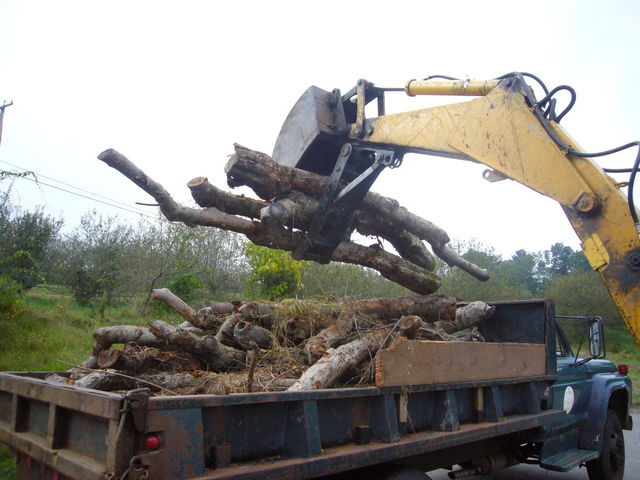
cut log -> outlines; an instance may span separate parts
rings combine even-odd
[[[453,319],[446,318],[423,325],[424,329],[430,329],[439,331],[448,334],[452,334],[461,330],[464,330],[477,325],[482,321],[491,317],[495,311],[495,307],[489,305],[484,302],[476,301],[457,309]]]
[[[232,302],[211,302],[209,306],[202,309],[197,312],[200,313],[205,313],[209,315],[228,315],[234,312],[239,305],[237,305]]]
[[[246,350],[252,349],[254,344],[260,348],[265,349],[270,349],[273,342],[272,334],[266,329],[247,321],[241,320],[235,324],[233,332],[234,339]]]
[[[336,321],[332,324],[320,331],[319,333],[308,339],[305,345],[305,353],[309,364],[312,365],[327,353],[328,349],[347,337],[353,328],[354,322],[357,315],[356,309],[352,307],[345,307]]]
[[[457,308],[454,322],[457,329],[462,330],[477,325],[484,320],[492,317],[495,311],[495,307],[480,301],[474,301],[462,307]]]
[[[244,319],[240,313],[235,313],[237,314],[228,315],[220,327],[218,331],[215,335],[216,340],[222,344],[234,348],[240,346],[237,342],[234,337],[234,331],[235,325]]]
[[[79,387],[105,391],[122,390],[135,388],[133,381],[129,378],[113,374],[115,370],[108,370],[104,371],[96,371],[89,373],[81,378],[77,379],[74,384]]]
[[[368,216],[361,212],[354,215],[354,225],[356,230],[363,235],[381,237],[387,239],[403,258],[421,267],[431,270],[435,269],[435,260],[419,237],[395,224],[387,218],[381,218],[377,215]],[[297,192],[285,192],[274,199],[272,203],[260,210],[260,220],[264,223],[270,225],[286,226],[306,231],[315,217],[320,211],[320,201],[307,195]]]
[[[364,214],[365,219],[358,230],[365,235],[373,234],[388,238],[396,237],[398,232],[405,231],[430,243],[439,257],[441,253],[446,262],[451,266],[455,265],[481,280],[489,279],[487,271],[462,258],[447,245],[449,238],[446,232],[432,223],[410,212],[405,208],[400,206],[396,200],[370,192],[365,195],[358,209]],[[229,187],[248,186],[262,199],[270,200],[282,193],[292,191],[301,192],[317,199],[324,193],[328,181],[327,177],[310,172],[280,165],[261,152],[256,152],[236,144],[236,153],[228,162],[225,168]],[[303,213],[307,215],[315,209],[310,205],[303,205],[296,211],[299,216]],[[281,218],[287,214],[282,212],[272,217]],[[291,200],[296,203],[300,203],[299,198]],[[288,205],[281,204],[286,209]]]
[[[179,205],[162,186],[153,180],[122,155],[111,149],[101,153],[98,158],[119,171],[146,192],[153,196],[166,218],[171,221],[180,221],[191,226],[199,225],[212,226],[244,234],[255,244],[289,251],[293,251],[305,236],[299,232],[292,232],[283,228],[268,227],[259,222],[255,222],[230,214],[225,213],[213,207],[200,210]],[[331,256],[331,260],[357,264],[377,270],[384,277],[420,294],[430,294],[441,285],[438,276],[428,270],[383,250],[369,248],[344,240],[337,247]]]
[[[369,299],[352,302],[345,304],[337,320],[317,334],[307,340],[305,347],[308,362],[312,364],[324,355],[329,348],[333,347],[346,338],[353,328],[356,321],[366,321],[374,317],[377,321],[396,320],[405,315],[416,315],[425,320],[455,320],[456,304],[455,298],[437,295],[429,296],[407,296]]]
[[[421,317],[414,315],[407,315],[400,318],[398,322],[398,327],[400,335],[408,339],[413,339],[417,338],[420,329],[423,323]]]
[[[171,307],[193,326],[203,330],[213,330],[219,327],[222,322],[220,316],[234,312],[236,307],[231,302],[211,302],[210,306],[201,309],[196,312],[194,309],[167,288],[153,289],[150,297],[155,300],[161,301]]]
[[[55,374],[50,374],[46,376],[45,376],[44,380],[49,383],[51,383],[55,385],[62,385],[66,386],[75,384],[73,383],[75,382],[68,377],[67,377],[54,373]]]
[[[124,350],[117,350],[113,349],[101,351],[98,357],[98,367],[105,369],[114,369],[124,371],[131,373],[142,373],[152,370],[174,371],[193,370],[202,368],[202,363],[195,357],[186,352],[169,352],[153,348],[128,347]]]
[[[198,321],[197,316],[198,318],[197,312],[181,299],[170,291],[168,288],[162,288],[160,289],[153,289],[151,293],[151,298],[155,300],[161,301],[171,307],[177,312],[186,320],[194,326],[198,328],[204,328]]]
[[[153,335],[148,328],[139,326],[121,325],[120,326],[102,327],[95,330],[93,335],[96,342],[93,349],[92,355],[86,360],[80,364],[81,367],[90,368],[96,368],[98,365],[98,355],[103,351],[108,349],[114,344],[125,344],[134,342],[138,345],[142,346],[157,347],[161,348],[166,346],[166,342]]]
[[[177,328],[167,323],[160,320],[156,320],[150,323],[150,328],[153,333],[160,338],[165,339],[172,344],[185,351],[191,353],[206,363],[213,371],[226,371],[244,368],[244,364],[245,356],[243,352],[226,346],[219,343],[213,335],[198,336],[189,331]]]
[[[389,338],[389,334],[386,329],[380,329],[339,347],[335,349],[328,350],[325,355],[303,373],[297,382],[286,390],[291,391],[298,391],[322,389],[329,387],[336,381],[350,368],[364,360],[368,356],[373,357],[377,351],[382,347],[385,339]]]
[[[214,207],[222,211],[254,219],[260,218],[260,211],[268,205],[268,202],[256,200],[242,196],[238,196],[222,190],[209,183],[207,177],[197,177],[188,182],[187,186],[191,191],[192,196],[198,205],[204,208]]]
[[[238,309],[238,312],[243,320],[255,322],[266,328],[272,328],[278,320],[279,315],[274,306],[266,302],[248,301],[243,303]]]
[[[163,393],[176,394],[173,390],[177,388],[188,387],[194,383],[194,378],[191,374],[182,372],[176,373],[137,374],[135,377],[123,374],[116,370],[110,369],[103,371],[94,371],[75,381],[75,385],[80,387],[106,391],[123,390],[129,390],[142,387],[150,388],[153,390],[162,390]]]

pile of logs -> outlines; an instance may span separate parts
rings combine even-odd
[[[353,301],[319,301],[287,300],[279,303],[248,301],[240,304],[216,302],[197,312],[167,289],[153,290],[153,298],[169,305],[183,317],[185,322],[177,326],[156,319],[146,327],[124,325],[98,328],[94,334],[96,343],[90,358],[72,370],[72,380],[53,374],[48,381],[70,383],[83,387],[105,390],[124,390],[142,387],[148,387],[163,394],[208,393],[220,394],[259,391],[310,390],[345,385],[371,385],[373,381],[373,360],[378,350],[394,345],[399,338],[456,341],[483,340],[474,326],[492,315],[494,308],[482,302],[474,302],[458,308],[454,298],[437,295],[382,298]],[[465,335],[453,335],[462,330],[468,331]],[[117,344],[123,344],[123,348],[111,348]]]

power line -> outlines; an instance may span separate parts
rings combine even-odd
[[[88,194],[97,197],[101,198],[107,201],[121,205],[127,209],[132,208],[130,205],[90,191],[84,189],[58,180],[20,166],[7,162],[3,160],[0,160],[0,163],[2,163],[18,169],[22,170],[26,172],[32,172],[36,177],[40,177],[45,178],[60,184]],[[144,211],[133,208],[138,211],[142,214],[147,214]],[[61,189],[59,189],[65,191],[67,190]]]
[[[27,180],[37,184],[46,186],[71,194],[84,198],[116,208],[140,215],[145,216],[152,219],[157,220],[157,218],[141,211],[137,211],[101,200],[84,195],[79,193],[64,189],[60,187],[46,183],[41,181],[26,177],[18,177],[21,179]]]

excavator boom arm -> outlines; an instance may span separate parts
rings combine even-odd
[[[598,272],[638,344],[640,344],[640,238],[625,195],[618,184],[591,159],[579,155],[580,149],[557,122],[541,118],[534,108],[532,92],[519,75],[491,81],[446,81],[408,82],[404,90],[410,95],[469,95],[478,97],[468,101],[418,110],[384,115],[384,91],[363,80],[359,81],[357,88],[341,99],[343,107],[336,99],[336,90],[325,103],[316,90],[313,94],[314,112],[321,126],[316,136],[306,133],[308,150],[300,148],[287,161],[290,165],[323,173],[331,172],[331,165],[318,165],[319,159],[331,156],[331,145],[351,144],[365,147],[395,150],[400,158],[407,151],[475,161],[490,167],[487,177],[510,178],[559,202],[581,242],[582,248],[592,268]],[[280,137],[289,141],[296,133],[289,130],[299,128],[301,115],[299,110],[294,121],[286,121]],[[379,115],[374,118],[364,118],[364,104],[378,97]],[[277,143],[274,158],[280,162]]]

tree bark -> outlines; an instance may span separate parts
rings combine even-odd
[[[469,303],[469,304],[456,310],[454,318],[443,318],[435,322],[425,323],[424,328],[436,330],[443,332],[447,334],[451,334],[478,325],[482,320],[490,318],[495,311],[495,307],[489,305],[483,302],[478,301]]]
[[[167,393],[176,393],[170,391],[177,388],[190,387],[194,382],[194,378],[191,374],[183,372],[175,373],[139,374],[134,377],[127,375],[122,375],[117,370],[109,369],[110,370],[92,372],[75,381],[75,385],[79,387],[88,388],[105,391],[124,390],[128,390],[141,387],[149,387],[155,390],[169,391]]]
[[[166,339],[169,343],[176,346],[180,349],[185,351],[191,353],[209,365],[212,370],[217,371],[226,371],[244,368],[244,364],[245,356],[243,352],[226,346],[219,343],[213,335],[198,336],[190,332],[173,326],[160,320],[156,320],[150,323],[150,328],[153,333],[160,338]]]
[[[253,391],[253,385],[255,369],[257,364],[258,356],[260,350],[259,346],[252,340],[247,343],[248,352],[247,350],[247,362],[249,366],[248,372],[247,379],[246,391],[250,393]]]
[[[400,318],[397,325],[399,329],[400,335],[408,339],[415,339],[419,336],[419,331],[424,322],[419,316],[415,315],[407,315]]]
[[[308,362],[312,364],[324,355],[328,349],[336,345],[351,332],[357,319],[377,319],[375,321],[396,320],[405,315],[418,315],[425,321],[448,320],[454,320],[456,313],[456,303],[455,298],[437,295],[429,296],[407,296],[369,299],[352,302],[345,304],[337,320],[314,336],[308,339],[305,345],[305,352]]]
[[[150,297],[155,300],[161,301],[171,307],[194,327],[203,330],[213,330],[219,327],[223,321],[219,318],[223,315],[231,313],[235,310],[235,306],[229,302],[211,302],[210,306],[196,311],[180,298],[167,288],[153,289]]]
[[[327,388],[334,384],[347,370],[365,359],[368,355],[373,357],[378,350],[383,346],[384,341],[388,338],[389,334],[386,329],[380,329],[339,347],[335,349],[328,350],[326,354],[304,372],[296,383],[287,389],[287,391],[296,391],[313,390]]]
[[[366,235],[372,234],[391,239],[397,236],[397,232],[406,232],[431,244],[437,256],[441,256],[451,266],[457,266],[480,280],[485,280],[489,278],[487,271],[469,262],[461,257],[447,245],[450,240],[446,232],[432,223],[410,212],[395,200],[372,192],[368,192],[357,209],[364,214],[364,218],[357,227],[360,232]],[[265,154],[251,150],[236,144],[236,153],[228,162],[225,168],[229,187],[247,185],[262,199],[271,200],[283,192],[297,191],[318,199],[324,192],[329,179],[325,176],[281,165],[271,159]],[[315,209],[309,204],[297,210],[297,215],[301,216],[303,212],[308,215]],[[400,246],[406,248],[407,238],[395,240]],[[294,203],[303,203],[299,200],[293,199]],[[421,258],[420,262],[429,261]]]
[[[155,199],[166,218],[171,221],[179,221],[191,226],[200,225],[217,227],[243,234],[257,245],[293,251],[304,237],[302,233],[266,226],[260,222],[256,222],[223,212],[213,207],[200,210],[185,207],[175,202],[169,193],[159,184],[150,178],[124,156],[112,149],[101,152],[98,158],[119,171]],[[362,265],[379,271],[382,276],[420,294],[430,294],[440,286],[440,278],[430,271],[383,250],[366,247],[347,241],[342,241],[331,255],[331,260]]]
[[[255,345],[263,349],[270,349],[273,342],[272,334],[267,330],[250,322],[242,320],[235,324],[233,334],[234,338],[245,350],[249,350]]]
[[[268,206],[268,202],[257,200],[242,196],[238,196],[222,190],[211,184],[206,177],[197,177],[186,183],[191,192],[192,196],[197,204],[201,207],[205,208],[214,207],[222,211],[254,219],[260,218],[260,212],[264,207]]]
[[[357,314],[356,310],[351,307],[346,307],[342,311],[337,320],[327,327],[322,330],[317,334],[307,340],[304,348],[308,363],[312,365],[324,356],[327,352],[329,348],[337,344],[349,334],[353,328],[355,318]]]
[[[152,289],[151,298],[155,300],[161,301],[171,307],[185,319],[194,326],[198,328],[204,328],[198,320],[197,312],[181,299],[170,291],[168,288]]]
[[[107,350],[114,344],[123,343],[121,344],[134,343],[141,346],[158,347],[162,348],[166,346],[166,342],[158,338],[145,327],[125,325],[120,326],[102,327],[95,330],[93,335],[96,341],[91,356],[79,365],[82,367],[89,368],[96,368],[98,365],[98,356],[103,350]]]
[[[105,369],[114,369],[134,373],[142,373],[151,370],[173,371],[194,370],[202,368],[202,362],[192,355],[186,352],[170,352],[152,348],[135,348],[129,347],[124,350],[119,350],[111,349],[102,351],[98,356],[98,367]]]

